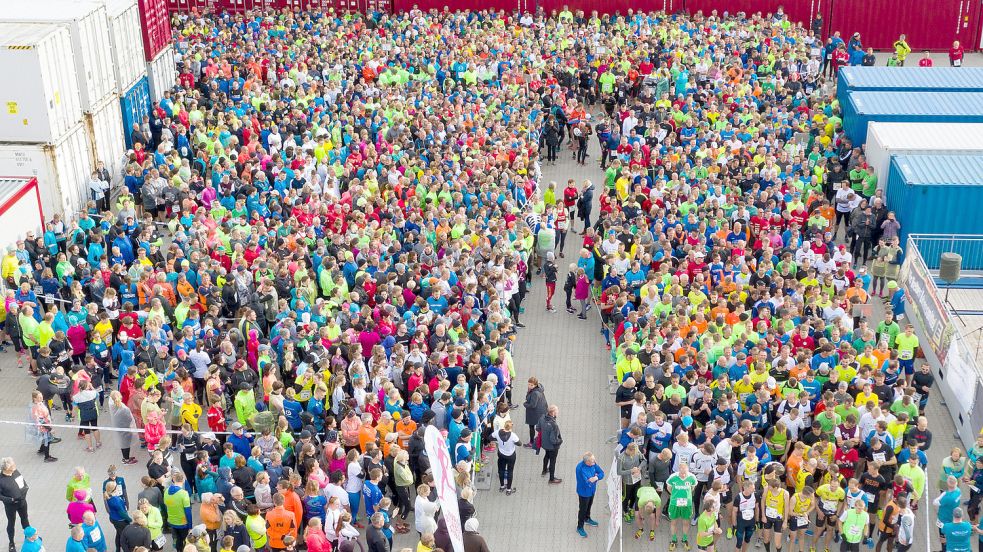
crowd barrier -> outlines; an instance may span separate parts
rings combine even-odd
[[[967,449],[974,446],[978,428],[983,427],[983,379],[971,347],[961,332],[936,283],[939,254],[952,250],[967,251],[969,247],[983,246],[983,236],[949,236],[911,235],[908,240],[904,260],[900,272],[899,283],[905,293],[904,311],[907,321],[913,325],[926,361],[930,366],[940,393],[956,427],[956,434]]]

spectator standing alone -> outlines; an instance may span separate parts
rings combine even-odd
[[[562,480],[555,477],[556,460],[558,455],[559,449],[562,444],[562,438],[560,430],[556,420],[558,413],[558,407],[552,404],[548,409],[546,414],[538,423],[540,446],[544,452],[543,467],[541,476],[549,475],[549,484],[557,484],[562,483]]]
[[[545,395],[543,386],[539,383],[537,378],[533,376],[528,379],[527,386],[528,384],[527,394],[523,404],[525,411],[525,420],[529,430],[530,439],[528,443],[524,445],[527,448],[538,448],[535,446],[536,434],[536,426],[543,418],[547,414],[548,406]]]
[[[605,475],[602,469],[598,466],[592,453],[587,452],[580,463],[576,467],[576,491],[579,499],[577,533],[585,539],[588,535],[584,528],[584,524],[594,527],[598,526],[598,522],[590,517],[591,510],[598,483]]]
[[[22,528],[26,529],[30,526],[28,515],[27,493],[29,489],[23,477],[17,469],[15,461],[10,457],[5,457],[0,462],[0,499],[3,503],[7,521],[6,531],[8,538],[10,552],[16,552],[16,547],[14,541],[15,532],[14,525],[16,517],[20,516]]]

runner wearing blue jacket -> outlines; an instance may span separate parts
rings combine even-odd
[[[579,500],[577,532],[583,539],[588,536],[584,528],[584,523],[595,528],[599,523],[591,518],[590,514],[598,482],[605,477],[603,470],[596,464],[595,457],[590,451],[583,455],[583,459],[576,467],[576,490]]]

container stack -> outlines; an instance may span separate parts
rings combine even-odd
[[[10,167],[3,167],[5,174],[17,176],[37,175],[46,217],[59,212],[70,218],[83,208],[88,197],[88,178],[97,163],[102,162],[115,182],[121,181],[120,170],[124,151],[122,117],[119,101],[119,78],[135,80],[134,75],[142,71],[142,55],[128,44],[127,35],[138,31],[138,13],[124,7],[110,7],[98,0],[65,1],[61,0],[44,0],[39,2],[14,3],[0,15],[0,22],[17,27],[29,37],[32,29],[57,27],[68,34],[67,44],[60,44],[55,51],[57,56],[70,61],[74,68],[72,73],[79,101],[65,117],[80,124],[63,137],[47,136],[32,142],[30,147],[13,145],[31,141],[30,136],[4,132],[0,136],[5,152],[19,152],[18,164],[33,163],[30,172],[11,172]],[[20,45],[9,43],[9,35],[1,33],[8,41],[10,51]],[[59,104],[59,92],[54,99],[55,104]]]
[[[39,184],[43,214],[47,219],[55,213],[74,214],[84,205],[88,176],[93,168],[89,141],[83,120],[82,97],[71,33],[68,26],[60,24],[0,23],[0,70],[12,76],[5,85],[5,105],[0,115],[0,175],[9,176],[36,177]]]
[[[901,225],[901,245],[905,245],[909,234],[978,233],[978,219],[974,210],[983,198],[983,68],[957,67],[924,68],[918,67],[849,67],[839,70],[837,81],[837,97],[842,111],[844,132],[857,145],[863,145],[866,163],[873,171],[888,208],[894,210]]]

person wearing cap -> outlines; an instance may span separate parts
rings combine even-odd
[[[43,540],[38,533],[38,531],[34,526],[29,526],[24,529],[24,541],[21,548],[21,552],[42,552],[44,549]]]

